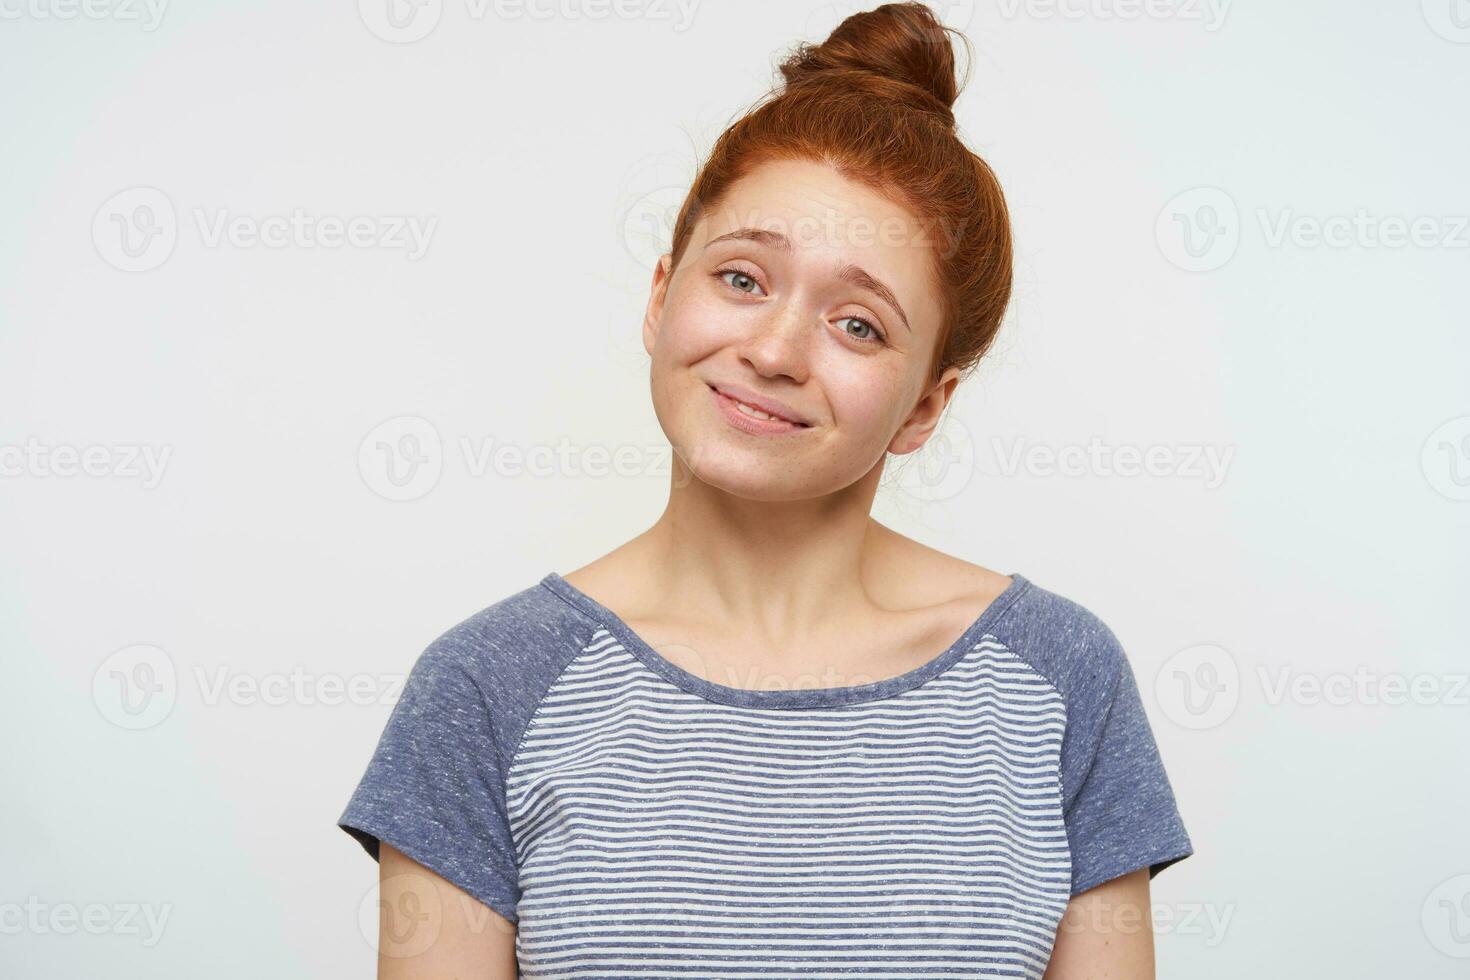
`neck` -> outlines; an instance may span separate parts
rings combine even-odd
[[[874,554],[890,532],[869,515],[882,471],[882,461],[846,489],[821,497],[787,501],[761,501],[738,497],[699,480],[675,455],[669,500],[659,520],[635,540],[651,601],[698,608],[705,615],[770,625],[773,631],[810,628],[873,605]]]

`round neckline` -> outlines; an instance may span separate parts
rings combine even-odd
[[[824,688],[752,689],[727,686],[705,679],[680,667],[657,652],[618,615],[553,571],[545,575],[539,583],[590,617],[617,639],[623,648],[656,673],[684,691],[717,703],[740,707],[775,708],[803,708],[836,706],[878,700],[911,690],[946,671],[976,645],[987,630],[1032,583],[1020,573],[1010,573],[1011,582],[946,649],[919,666],[901,674],[859,685]]]

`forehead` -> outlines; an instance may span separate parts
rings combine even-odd
[[[828,165],[802,160],[767,161],[730,186],[720,203],[701,217],[691,237],[701,250],[711,240],[741,227],[781,232],[791,240],[793,257],[835,269],[847,262],[854,264],[887,283],[899,297],[917,331],[937,329],[938,303],[933,293],[933,243],[910,211],[864,184],[843,176]]]

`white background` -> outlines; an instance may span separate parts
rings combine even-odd
[[[853,5],[742,2],[519,5],[430,0],[399,30],[379,2],[174,2],[163,7],[0,0],[0,664],[0,779],[0,973],[29,977],[367,977],[375,954],[360,925],[377,867],[335,823],[372,750],[402,676],[424,645],[452,624],[554,570],[568,572],[645,528],[663,507],[668,472],[637,332],[652,268],[697,155],[767,87],[785,46],[822,38]],[[998,171],[1016,221],[1018,283],[1004,336],[922,460],[893,470],[876,515],[922,541],[1069,596],[1103,617],[1128,650],[1197,854],[1155,878],[1160,976],[1206,979],[1253,975],[1448,978],[1470,972],[1470,877],[1466,600],[1470,586],[1470,342],[1467,338],[1470,9],[1462,2],[1044,2],[950,4],[978,53],[957,111],[963,135]],[[278,245],[210,236],[219,219],[267,229],[297,209],[313,225],[364,217],[367,239],[333,247],[309,232]],[[563,461],[533,474],[492,455],[564,446]],[[620,475],[589,472],[595,452],[624,449],[636,462]],[[406,484],[378,445],[413,450],[426,460]],[[165,231],[129,257],[117,220]],[[432,228],[421,256],[392,230],[397,217]],[[1118,471],[1128,449],[1155,451],[1153,473]],[[1099,455],[1066,472],[1046,463],[1094,445]]]

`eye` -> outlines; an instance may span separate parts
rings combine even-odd
[[[844,317],[838,323],[843,324],[856,324],[867,331],[866,335],[859,335],[845,329],[846,334],[863,343],[884,343],[885,339],[873,324],[859,317]]]
[[[754,276],[738,268],[728,267],[714,273],[715,277],[724,281],[733,288],[742,292],[751,293],[747,286],[760,287]],[[735,281],[724,278],[731,275]]]

